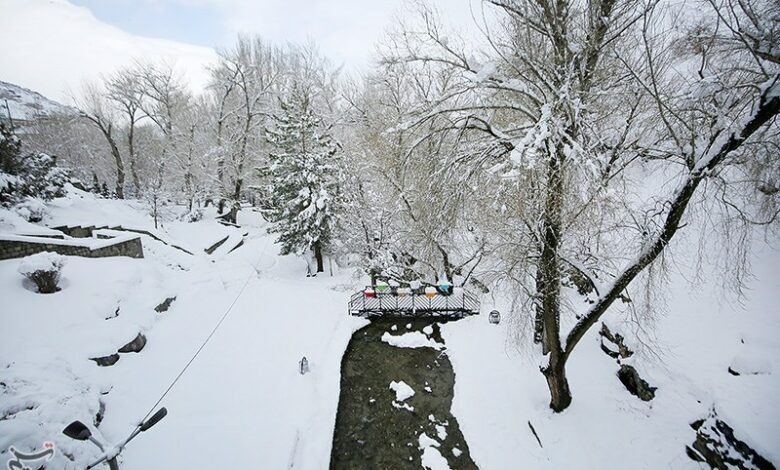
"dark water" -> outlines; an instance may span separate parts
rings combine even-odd
[[[423,433],[441,443],[437,448],[452,469],[477,469],[470,456],[468,448],[456,420],[450,412],[455,378],[451,363],[444,352],[430,348],[400,348],[389,345],[380,339],[384,333],[399,334],[409,331],[421,331],[426,325],[432,325],[434,331],[431,337],[442,344],[438,324],[425,320],[378,320],[354,333],[342,361],[341,391],[331,457],[330,469],[421,469],[422,465],[418,438]],[[403,402],[414,408],[414,412],[394,407],[395,392],[388,387],[392,381],[403,381],[415,391],[414,395]],[[439,438],[437,424],[446,430],[446,438]],[[397,325],[397,331],[391,331],[392,325]],[[411,329],[405,328],[411,322]],[[427,385],[431,392],[424,390]]]

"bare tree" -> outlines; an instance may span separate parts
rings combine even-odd
[[[123,163],[116,140],[115,129],[116,117],[107,102],[104,93],[94,84],[87,84],[84,88],[78,105],[82,116],[90,122],[101,132],[109,147],[110,153],[114,160],[116,171],[116,182],[115,191],[118,198],[123,199],[124,195],[125,172]]]
[[[106,85],[108,98],[120,112],[126,128],[125,135],[127,145],[128,157],[134,192],[136,198],[141,192],[141,185],[138,172],[138,156],[136,144],[136,127],[138,123],[144,116],[141,110],[141,106],[143,98],[143,91],[140,85],[138,72],[130,67],[118,71],[106,80]]]
[[[280,50],[263,42],[259,37],[240,36],[234,48],[220,53],[220,63],[212,72],[213,81],[212,88],[216,96],[218,112],[216,119],[216,143],[218,163],[218,177],[222,191],[222,197],[230,201],[230,210],[226,215],[226,220],[235,223],[247,176],[255,170],[256,162],[263,143],[262,137],[265,123],[273,106],[275,94],[284,70],[283,58]]]
[[[467,52],[466,44],[445,34],[430,9],[421,8],[421,25],[398,37],[391,63],[436,63],[457,72],[447,92],[431,102],[406,125],[425,131],[426,140],[448,131],[459,136],[470,162],[506,179],[525,182],[516,221],[514,241],[530,240],[533,246],[504,270],[523,273],[516,278],[526,284],[532,276],[533,288],[520,287],[536,310],[537,335],[546,358],[541,370],[548,382],[553,410],[562,411],[572,402],[565,367],[577,343],[618,298],[629,299],[626,289],[665,250],[680,227],[686,210],[704,181],[723,178],[725,166],[750,162],[746,155],[764,156],[770,140],[760,134],[776,135],[775,119],[778,109],[777,64],[772,53],[776,36],[765,4],[757,2],[710,3],[712,14],[701,18],[698,52],[702,66],[697,77],[676,77],[668,66],[674,60],[671,45],[658,39],[673,36],[667,25],[680,23],[678,18],[658,19],[657,2],[491,0],[484,2],[502,16],[498,33],[484,23],[486,47],[481,53]],[[672,195],[658,194],[653,208],[641,210],[609,194],[626,183],[632,166],[644,162],[662,165],[683,182]],[[570,271],[586,279],[597,298],[588,310],[580,313],[568,308],[561,295],[565,278]],[[562,325],[573,325],[563,341]],[[773,187],[767,177],[762,187]]]

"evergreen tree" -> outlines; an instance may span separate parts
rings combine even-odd
[[[270,154],[271,194],[272,208],[269,215],[273,225],[268,231],[279,235],[277,240],[282,246],[282,254],[305,254],[313,250],[317,265],[317,272],[324,272],[322,254],[331,247],[333,229],[335,225],[339,204],[339,184],[341,171],[335,142],[322,128],[321,120],[314,111],[310,94],[294,86],[288,99],[281,102],[281,112],[273,116],[273,127],[267,131],[267,139],[276,149]]]
[[[68,182],[69,175],[66,170],[56,167],[56,158],[43,153],[31,153],[23,156],[21,140],[8,128],[0,123],[0,205],[8,206],[16,204],[27,198],[39,198],[46,200],[65,195],[64,185]]]
[[[21,142],[11,130],[11,129],[0,123],[0,172],[10,175],[15,175],[20,173],[22,169],[21,152]]]

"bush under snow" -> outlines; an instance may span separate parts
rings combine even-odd
[[[18,268],[18,272],[36,284],[39,293],[52,293],[59,290],[58,284],[60,279],[61,270],[64,265],[66,260],[64,256],[51,252],[44,252],[25,257]]]
[[[203,216],[203,211],[199,208],[193,207],[192,209],[186,212],[179,217],[179,220],[186,222],[193,223],[202,220]]]
[[[44,203],[40,199],[29,197],[22,202],[16,205],[13,209],[16,213],[29,222],[41,222],[47,213],[47,209]]]

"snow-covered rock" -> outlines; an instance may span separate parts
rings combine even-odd
[[[393,335],[387,332],[384,333],[381,338],[382,341],[396,347],[407,348],[411,348],[430,347],[438,350],[442,349],[444,345],[428,338],[424,333],[413,331],[398,335]]]
[[[413,389],[409,385],[402,381],[392,381],[388,387],[395,392],[396,396],[395,400],[398,402],[402,402],[413,396],[415,393]]]

